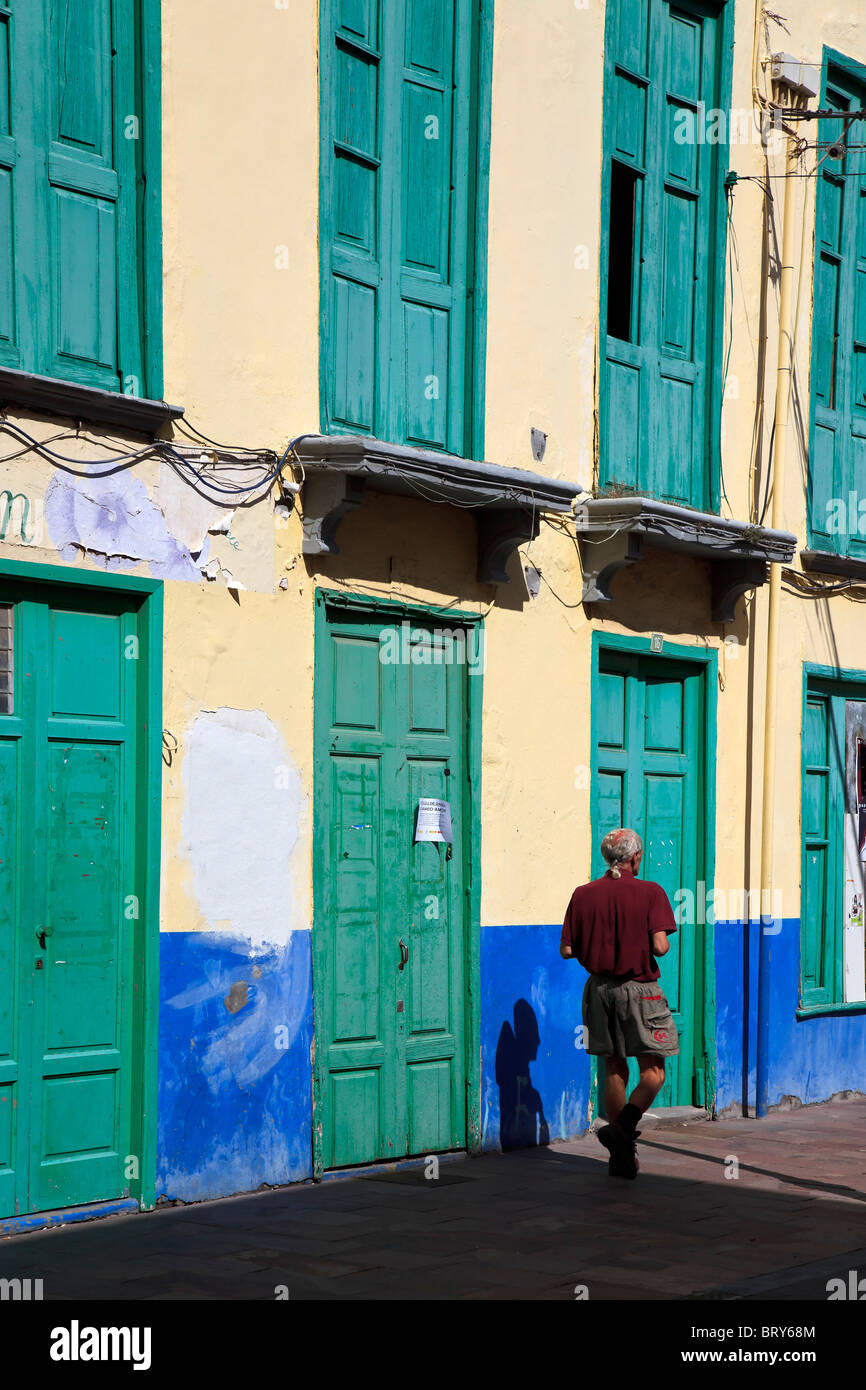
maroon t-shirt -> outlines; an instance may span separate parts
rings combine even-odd
[[[665,892],[659,884],[635,878],[628,869],[622,869],[620,878],[614,878],[609,874],[575,889],[566,912],[560,944],[570,946],[573,955],[588,972],[614,975],[645,982],[658,980],[660,972],[652,952],[651,933],[661,931],[672,934],[676,929],[673,913]]]

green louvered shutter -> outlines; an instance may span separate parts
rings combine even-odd
[[[32,323],[36,283],[34,273],[36,264],[32,255],[35,236],[35,198],[32,109],[24,94],[28,87],[29,48],[31,38],[28,10],[22,7],[22,0],[11,0],[17,8],[11,10],[8,0],[0,9],[0,364],[16,368],[31,364],[32,351],[27,332]]]
[[[135,141],[125,137],[125,119],[135,113],[132,54],[128,51],[136,28],[133,0],[49,0],[49,133],[47,187],[53,312],[46,347],[45,373],[117,390],[124,376],[141,377],[140,360],[121,360],[138,334],[124,333],[123,315],[130,313],[135,322],[136,278],[123,251],[134,231],[135,193]]]
[[[843,836],[842,815],[845,797],[843,784],[845,700],[810,689],[807,696],[803,733],[803,783],[801,818],[802,840],[801,1000],[803,1006],[828,1004],[841,996],[841,939],[838,924],[842,910]]]
[[[664,0],[624,0],[609,8],[605,114],[607,338],[602,411],[602,483],[617,483],[676,502],[704,508],[713,505],[711,425],[709,402],[711,343],[716,291],[710,251],[720,195],[720,144],[706,140],[705,112],[719,105],[719,21],[702,6],[675,6]],[[687,120],[692,122],[693,138],[681,139]]]
[[[327,39],[323,32],[322,93],[323,114],[330,116],[331,149],[321,176],[331,195],[323,200],[321,237],[328,250],[323,290],[330,390],[327,399],[331,429],[374,433],[380,389],[378,348],[383,299],[381,194],[380,123],[382,72],[378,0],[337,0],[334,33]]]
[[[17,131],[11,107],[12,63],[10,24],[11,16],[7,11],[0,11],[0,362],[6,365],[18,366],[19,352],[16,316],[16,264],[13,234],[13,218],[15,175],[17,156]]]
[[[137,0],[13,0],[10,7],[0,6],[0,250],[0,359],[7,365],[88,385],[143,396],[141,282],[137,176],[141,131],[136,76]]]
[[[330,0],[328,26],[323,29],[322,118],[325,135],[321,187],[323,428],[330,432],[347,431],[464,454],[472,449],[466,386],[470,317],[467,272],[474,217],[474,181],[470,175],[473,119],[472,12],[467,0]]]
[[[839,160],[824,157],[820,165],[816,203],[815,260],[813,299],[809,500],[811,542],[816,548],[866,559],[866,518],[861,519],[857,510],[866,480],[866,163],[863,150],[851,149]],[[866,106],[866,88],[830,70],[822,106],[842,112]],[[822,121],[821,141],[829,143],[843,138],[843,120]],[[848,141],[862,144],[866,122],[856,121],[849,126]]]

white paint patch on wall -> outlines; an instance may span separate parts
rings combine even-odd
[[[181,851],[191,862],[193,887],[200,911],[211,930],[228,930],[250,940],[253,946],[286,944],[292,930],[310,925],[300,921],[293,888],[292,859],[306,807],[300,776],[275,725],[262,711],[226,708],[198,713],[186,736],[183,774],[185,802]]]

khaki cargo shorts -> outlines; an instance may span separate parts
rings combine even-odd
[[[588,1033],[587,1052],[595,1055],[627,1057],[648,1054],[671,1056],[679,1054],[678,1034],[666,999],[657,982],[623,981],[617,976],[591,975],[585,985],[582,1004],[583,1021]]]

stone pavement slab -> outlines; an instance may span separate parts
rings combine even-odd
[[[576,1287],[585,1285],[591,1299],[827,1300],[827,1280],[866,1272],[866,1098],[776,1113],[762,1121],[729,1119],[648,1126],[639,1144],[642,1171],[634,1183],[608,1179],[606,1154],[593,1136],[544,1148],[450,1160],[440,1165],[440,1181],[426,1179],[424,1166],[398,1170],[381,1168],[359,1175],[187,1206],[166,1205],[151,1213],[132,1214],[0,1239],[0,1278],[43,1278],[45,1299],[194,1300],[273,1300],[280,1285],[296,1300],[574,1300]]]

